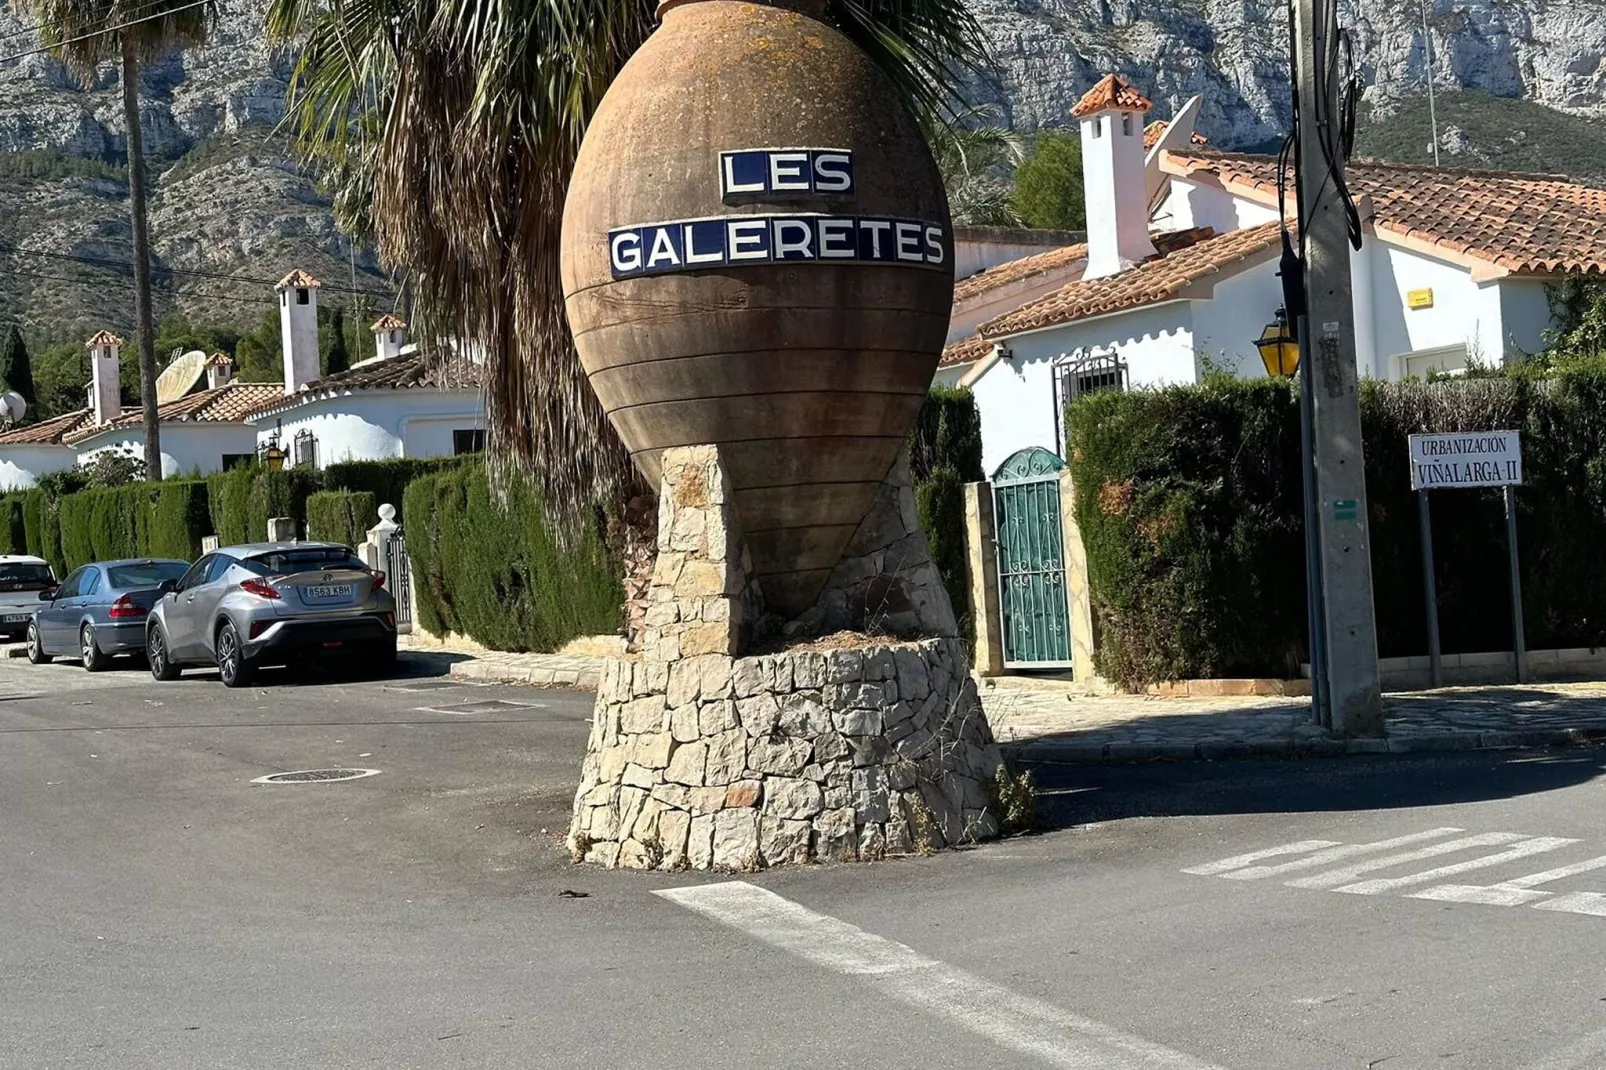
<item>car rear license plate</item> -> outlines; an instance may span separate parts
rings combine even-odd
[[[28,614],[6,614],[3,618],[4,623],[10,624],[21,623],[27,623],[32,617]]]
[[[353,584],[344,584],[312,586],[305,589],[307,598],[314,600],[329,600],[339,598],[347,598],[351,596],[353,589]]]

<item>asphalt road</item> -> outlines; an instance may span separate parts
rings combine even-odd
[[[295,684],[271,672],[250,692],[227,692],[207,673],[162,686],[133,671],[90,676],[71,663],[42,668],[0,661],[0,1067],[213,1068],[252,1067],[922,1068],[1063,1067],[1091,1070],[1289,1070],[1293,1068],[1596,1070],[1606,1066],[1606,841],[1601,774],[1606,750],[1038,770],[1049,832],[962,852],[869,866],[815,867],[738,877],[609,873],[569,866],[559,845],[587,727],[588,695],[452,685],[440,679]],[[253,785],[262,774],[335,765],[381,771],[343,784]]]

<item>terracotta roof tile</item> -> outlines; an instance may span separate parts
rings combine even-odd
[[[95,348],[105,346],[121,347],[124,343],[123,339],[108,330],[102,330],[89,339],[86,344],[86,348]]]
[[[1072,108],[1070,114],[1074,119],[1105,110],[1119,110],[1139,112],[1148,112],[1153,104],[1120,75],[1111,73],[1103,77]]]
[[[1276,221],[1215,236],[1209,227],[1180,233],[1158,255],[1118,274],[1073,282],[1055,292],[981,325],[978,334],[989,339],[1127,310],[1175,298],[1188,287],[1278,245],[1280,226]]]
[[[94,420],[91,409],[85,408],[27,426],[0,433],[0,446],[30,444],[60,444],[65,436]]]
[[[375,333],[394,330],[406,330],[408,325],[404,320],[394,314],[388,313],[379,318],[371,325],[370,330]]]
[[[973,362],[986,356],[993,351],[994,342],[977,334],[965,339],[945,346],[938,367],[952,367]]]
[[[291,289],[315,289],[321,286],[321,282],[307,272],[299,268],[293,270],[278,282],[276,289],[280,290]]]
[[[1083,243],[1053,249],[996,265],[960,280],[955,284],[953,301],[957,303],[974,298],[1003,286],[1065,267],[1086,259],[1088,247]]]
[[[326,376],[309,384],[293,397],[280,395],[255,406],[252,415],[276,409],[304,404],[320,398],[362,390],[431,388],[440,389],[478,389],[484,381],[484,366],[456,356],[410,355],[368,362],[345,371]]]
[[[1378,231],[1488,265],[1495,274],[1606,274],[1606,191],[1577,184],[1562,176],[1396,164],[1363,160],[1350,163],[1346,174],[1354,195],[1369,197],[1374,213],[1370,221]],[[1202,152],[1166,153],[1165,170],[1176,175],[1211,174],[1228,187],[1275,204],[1277,163],[1274,157]]]
[[[220,351],[214,353],[207,358],[205,362],[205,366],[210,367],[219,366],[224,367],[228,367],[232,366],[233,362],[232,358],[226,353]]]
[[[1170,124],[1164,120],[1153,120],[1144,129],[1143,147],[1146,151],[1152,148],[1160,139],[1168,128]],[[1208,144],[1208,137],[1195,131],[1190,134],[1190,143],[1197,146],[1203,146]]]
[[[240,422],[247,413],[263,406],[273,399],[284,397],[282,384],[273,383],[233,382],[219,387],[190,394],[159,406],[158,417],[161,422]],[[63,440],[69,443],[81,441],[105,430],[138,427],[142,421],[142,411],[136,407],[107,424],[98,426],[91,423],[64,436]]]

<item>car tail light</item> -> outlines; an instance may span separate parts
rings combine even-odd
[[[272,625],[273,621],[258,620],[251,623],[249,634],[250,638],[254,640],[259,637]]]
[[[148,610],[136,604],[129,595],[123,594],[110,607],[108,613],[109,617],[114,620],[123,620],[143,617],[148,614]]]
[[[372,575],[372,590],[379,590],[384,588],[387,576],[385,572],[376,570]]]
[[[280,592],[274,587],[263,581],[254,579],[249,579],[241,582],[240,586],[242,590],[265,599],[276,600],[281,598]]]

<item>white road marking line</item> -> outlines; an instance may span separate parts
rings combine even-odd
[[[1409,845],[1465,831],[1456,827],[1443,827],[1372,843],[1347,845],[1332,848],[1306,858],[1278,865],[1253,867],[1223,874],[1227,879],[1242,880],[1252,880],[1278,876],[1303,869],[1318,868],[1329,863],[1360,855]]]
[[[1183,869],[1182,873],[1196,875],[1215,875],[1243,867],[1267,858],[1303,853],[1323,848],[1337,846],[1340,841],[1320,840],[1305,840],[1240,855],[1203,865]]]
[[[1524,838],[1522,834],[1510,833],[1482,833],[1432,845],[1412,851],[1375,858],[1318,874],[1285,882],[1285,886],[1305,888],[1327,889],[1348,883],[1365,873],[1474,847],[1508,844]]]
[[[1606,896],[1601,893],[1584,891],[1562,895],[1550,900],[1534,904],[1534,909],[1576,913],[1581,914],[1606,917]]]
[[[1606,855],[1597,858],[1486,886],[1451,884],[1441,885],[1410,894],[1412,898],[1501,906],[1519,906],[1549,897],[1555,893],[1530,890],[1539,885],[1606,867]]]
[[[811,911],[774,893],[743,881],[656,891],[656,895],[834,972],[853,977],[898,1002],[914,1006],[1013,1050],[1066,1070],[1221,1070],[1211,1064],[1015,992],[832,917]]]
[[[1549,1054],[1538,1061],[1525,1066],[1521,1070],[1597,1070],[1602,1064],[1601,1056],[1606,1053],[1606,1029],[1587,1036],[1574,1043]]]
[[[1485,868],[1553,850],[1579,842],[1575,839],[1548,837],[1536,837],[1519,842],[1504,851],[1464,862],[1451,864],[1415,874],[1392,878],[1378,878],[1338,887],[1332,890],[1345,893],[1369,895],[1398,889],[1481,868]]]

